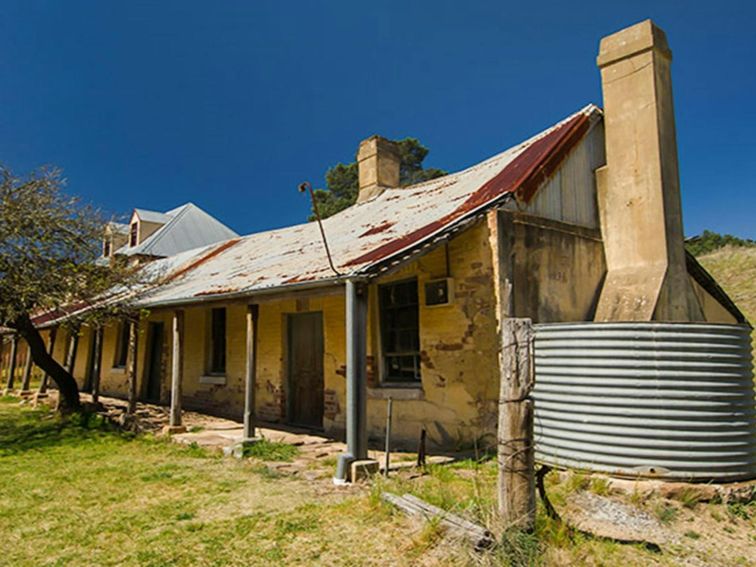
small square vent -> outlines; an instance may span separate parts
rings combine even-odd
[[[435,306],[449,305],[453,300],[453,278],[444,278],[429,281],[425,283],[425,305],[430,307]]]

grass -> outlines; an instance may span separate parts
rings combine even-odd
[[[293,447],[260,442],[258,459],[226,459],[196,446],[184,446],[154,437],[120,433],[96,418],[61,420],[44,411],[20,406],[15,398],[0,402],[0,549],[0,565],[316,565],[322,564],[347,565],[617,565],[674,564],[679,556],[662,557],[639,545],[625,545],[586,536],[548,517],[539,505],[534,534],[503,530],[496,517],[496,461],[489,459],[462,461],[449,466],[430,465],[423,477],[408,471],[376,478],[371,486],[335,489],[328,479],[312,481],[283,473],[265,463],[275,457],[294,458]],[[381,500],[380,493],[386,490],[400,494],[409,493],[486,526],[500,536],[498,547],[486,555],[475,554],[468,545],[450,539],[439,523],[414,521]],[[576,474],[561,483],[557,474],[546,476],[547,491],[555,504],[565,502],[569,494],[582,489],[604,494],[609,487],[599,479]],[[720,524],[734,532],[743,529],[746,516],[753,518],[753,506],[719,506],[728,519]],[[686,525],[688,543],[707,530],[697,525]],[[679,514],[694,513],[681,504]],[[659,508],[661,516],[672,514]]]
[[[716,251],[698,258],[699,262],[708,270],[741,310],[752,324],[756,324],[756,248],[727,246]],[[752,333],[752,343],[756,348],[756,333]]]
[[[387,564],[408,565],[396,544],[408,530],[404,519],[373,514],[368,498],[355,491],[337,491],[327,484],[316,489],[311,482],[277,475],[258,461],[224,458],[197,447],[185,447],[152,437],[123,434],[109,428],[98,419],[61,421],[47,412],[20,407],[17,399],[0,401],[0,541],[0,565],[266,565],[275,564],[307,565],[321,563],[361,565],[371,557],[384,556]]]
[[[697,490],[693,488],[686,488],[681,491],[677,499],[680,501],[685,508],[692,509],[696,507],[701,500],[701,493]]]
[[[255,458],[265,461],[279,461],[290,462],[299,455],[299,449],[295,446],[289,444],[278,442],[274,442],[264,439],[262,439],[244,447],[243,456]]]
[[[664,502],[659,502],[654,505],[653,511],[658,520],[663,524],[670,524],[677,518],[679,511],[675,506]]]
[[[382,506],[387,513],[398,514],[386,504],[381,503],[379,496],[383,490],[398,494],[411,493],[430,503],[484,525],[499,535],[499,546],[490,554],[472,559],[458,549],[441,548],[451,564],[497,565],[527,566],[533,565],[644,565],[656,559],[655,554],[639,545],[620,545],[610,541],[586,536],[551,518],[538,506],[534,534],[513,530],[503,530],[496,517],[496,460],[477,461],[469,460],[446,466],[428,466],[428,474],[420,482],[400,476],[377,479],[373,487],[371,501],[376,508]],[[563,483],[558,483],[558,475],[553,474],[546,477],[547,490],[553,502],[564,503],[568,494],[580,490],[594,490],[599,493],[608,493],[608,483],[600,479],[592,479],[585,475],[573,474]],[[427,552],[421,540],[416,545]]]

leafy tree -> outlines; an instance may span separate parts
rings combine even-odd
[[[319,189],[315,191],[315,197],[317,201],[320,214],[324,218],[331,216],[350,206],[356,202],[359,190],[358,177],[358,165],[356,159],[352,163],[346,164],[340,163],[328,169],[325,175],[326,183],[326,189]],[[429,152],[428,148],[424,146],[416,138],[406,138],[402,140],[395,140],[401,158],[400,175],[400,186],[408,186],[446,175],[446,171],[435,168],[423,168],[423,161]],[[314,213],[308,220],[314,220]]]
[[[97,211],[62,192],[64,181],[57,169],[41,169],[24,178],[17,178],[8,169],[0,168],[0,326],[11,329],[27,342],[34,363],[52,378],[60,392],[59,410],[65,412],[80,408],[78,387],[75,380],[48,352],[33,319],[42,312],[60,315],[83,311],[79,323],[105,316],[114,306],[104,307],[106,297],[112,297],[114,289],[127,290],[135,273],[124,265],[105,265],[97,263],[105,221]],[[116,308],[124,308],[125,302]]]
[[[725,246],[752,247],[756,247],[756,241],[749,239],[744,239],[728,234],[723,235],[713,231],[704,230],[702,234],[686,240],[686,247],[689,252],[695,256],[700,256],[714,251]]]

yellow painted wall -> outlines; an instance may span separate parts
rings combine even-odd
[[[74,376],[80,389],[85,386],[87,374],[87,368],[89,357],[89,353],[91,346],[92,333],[90,327],[82,327],[79,331],[79,340],[78,344],[74,370]]]
[[[396,439],[411,447],[416,445],[422,428],[427,429],[429,445],[451,448],[470,445],[476,439],[490,443],[496,427],[496,400],[498,396],[498,341],[493,282],[493,271],[487,224],[479,223],[450,241],[448,250],[449,276],[453,279],[454,297],[450,305],[425,307],[425,282],[447,276],[446,251],[441,247],[387,277],[379,279],[379,284],[416,276],[418,280],[420,308],[421,374],[422,390],[414,392],[378,387],[371,389],[368,404],[368,426],[370,436],[382,440],[385,426],[386,398],[389,394],[395,399],[393,407]],[[373,332],[368,352],[373,355],[379,355],[379,337],[377,289],[371,289],[370,325]]]
[[[489,224],[481,221],[453,238],[448,245],[449,268],[445,246],[440,246],[369,285],[368,336],[368,432],[373,441],[383,441],[387,397],[394,398],[394,440],[397,445],[415,447],[422,428],[427,429],[429,446],[452,449],[471,445],[476,439],[482,446],[492,443],[496,425],[498,389],[498,340]],[[514,221],[514,290],[515,316],[530,316],[536,321],[590,321],[605,270],[601,242],[583,231],[571,232],[559,224],[537,223],[521,218]],[[323,319],[324,351],[324,428],[330,435],[343,436],[346,407],[346,365],[345,302],[343,288],[334,288],[325,293],[301,293],[256,298],[259,305],[256,408],[259,419],[269,422],[287,421],[288,378],[287,359],[287,322],[289,314],[321,311]],[[209,303],[185,308],[185,333],[183,379],[183,406],[242,420],[246,351],[246,301]],[[378,285],[417,277],[421,350],[421,383],[411,387],[386,387],[381,380]],[[138,391],[141,397],[145,390],[149,322],[164,322],[162,401],[169,401],[170,391],[172,309],[154,310],[140,325],[138,363]],[[214,307],[227,307],[227,371],[222,384],[206,383],[210,310]],[[104,329],[102,393],[124,397],[128,392],[126,370],[113,368],[118,325],[113,324]],[[453,278],[453,299],[450,305],[425,307],[425,282],[446,277]],[[77,378],[83,383],[91,334],[85,329],[81,340],[77,364]],[[60,331],[56,343],[56,359],[64,360],[67,331]],[[705,302],[713,320],[729,320],[722,308]]]
[[[415,389],[380,388],[377,289],[371,284],[369,294],[368,343],[370,394],[368,404],[370,436],[382,439],[385,422],[385,396],[394,396],[395,438],[409,445],[416,443],[421,428],[427,428],[429,444],[453,447],[495,430],[495,401],[498,387],[496,350],[497,346],[491,261],[486,224],[481,222],[449,243],[449,271],[454,283],[454,301],[450,306],[424,307],[424,282],[447,276],[445,249],[440,247],[394,273],[380,278],[377,284],[417,277],[420,303],[420,326],[422,369],[422,383]],[[345,301],[342,288],[323,294],[264,298],[259,301],[258,348],[256,405],[260,419],[273,422],[286,420],[288,388],[286,356],[287,316],[295,313],[319,311],[323,315],[325,408],[323,425],[328,433],[341,434],[344,429],[346,404],[345,399]],[[185,308],[185,353],[182,385],[184,406],[241,419],[243,410],[246,336],[246,303],[221,302]],[[201,378],[206,375],[210,308],[227,307],[227,370],[224,384],[205,384]],[[163,399],[168,400],[170,385],[170,335],[172,310],[154,310],[140,326],[138,369],[138,392],[144,389],[148,321],[164,321],[166,330]],[[117,338],[117,324],[105,327],[101,387],[103,394],[127,396],[127,378],[124,370],[112,368]],[[84,377],[87,349],[80,347],[76,373]]]
[[[513,291],[514,315],[518,317],[529,317],[536,323],[571,321],[589,321],[593,319],[606,268],[602,244],[597,232],[592,237],[589,230],[554,222],[520,218],[515,217],[513,225],[515,236],[512,252],[514,257]]]
[[[105,395],[125,396],[128,391],[126,372],[125,368],[118,368],[114,366],[114,363],[120,323],[114,322],[104,327],[103,335],[103,355],[102,353],[100,388],[101,393]]]

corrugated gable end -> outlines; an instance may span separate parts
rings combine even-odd
[[[406,235],[401,236],[347,262],[345,266],[353,266],[368,263],[361,271],[369,271],[377,263],[381,263],[396,254],[404,251],[428,237],[480,210],[494,206],[504,197],[514,194],[518,199],[527,203],[532,199],[539,187],[553,175],[568,154],[590,129],[591,117],[597,116],[599,112],[596,107],[590,107],[555,128],[529,145],[497,175],[484,184],[469,197],[454,211]]]

